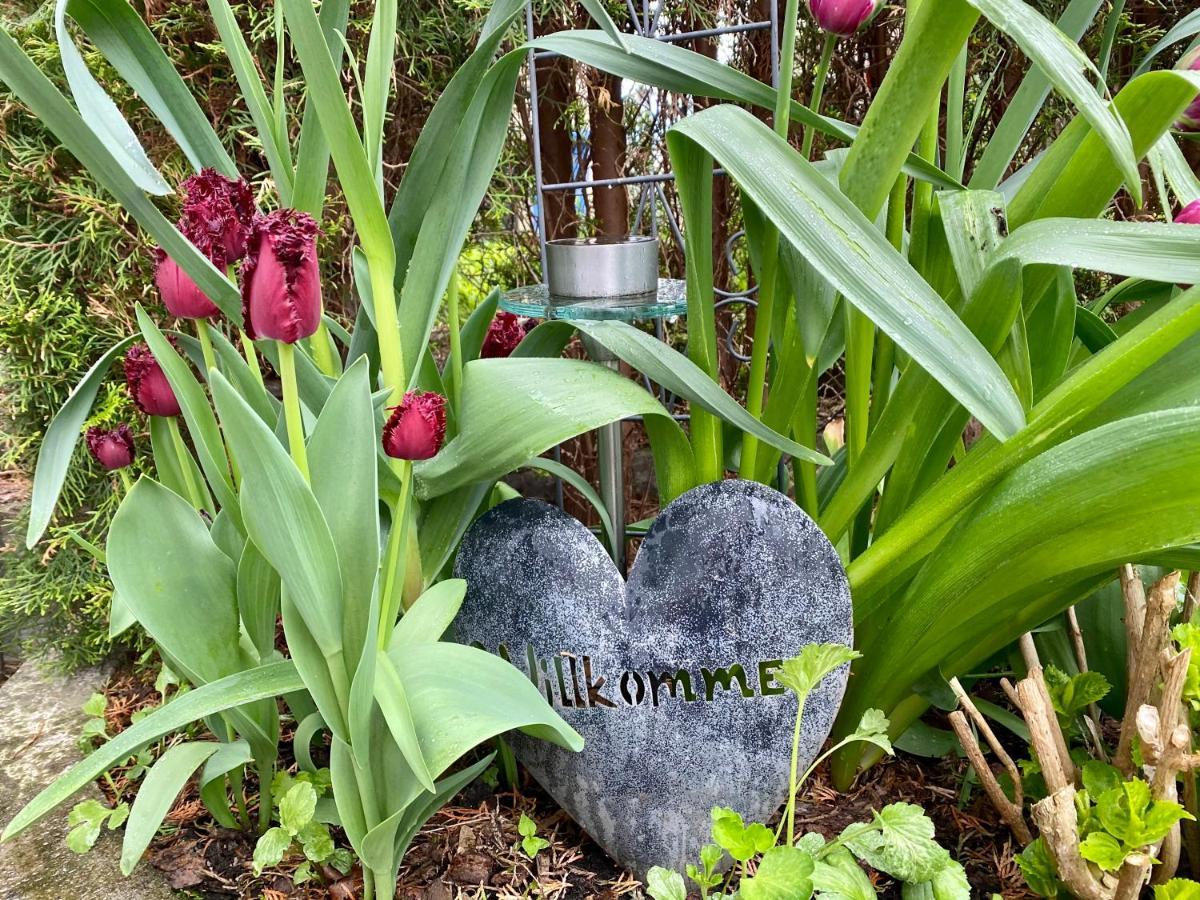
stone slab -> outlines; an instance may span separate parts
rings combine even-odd
[[[6,824],[26,802],[82,757],[76,743],[86,716],[80,709],[90,696],[104,686],[109,673],[103,668],[89,668],[64,677],[50,673],[35,661],[27,661],[0,689],[0,822]],[[92,784],[13,840],[0,844],[0,900],[171,900],[175,895],[145,861],[126,879],[118,869],[122,834],[105,829],[93,849],[87,855],[77,855],[66,847],[66,813],[77,802],[88,798],[103,799],[98,789]]]
[[[696,487],[671,503],[651,526],[625,583],[598,540],[582,524],[547,503],[511,500],[484,514],[467,533],[457,558],[456,574],[468,580],[468,594],[455,625],[458,639],[502,654],[530,676],[561,715],[585,737],[586,747],[579,755],[518,734],[511,737],[514,750],[535,778],[616,861],[642,875],[653,864],[682,870],[708,839],[711,806],[732,806],[750,820],[765,821],[785,802],[796,701],[772,678],[776,666],[810,642],[852,642],[852,615],[847,581],[836,552],[812,520],[787,497],[756,482],[726,481]],[[802,768],[816,756],[830,729],[846,684],[847,667],[830,676],[807,702],[801,746]]]

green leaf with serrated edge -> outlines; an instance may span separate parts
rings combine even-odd
[[[893,803],[874,814],[874,827],[850,838],[846,843],[853,853],[871,866],[900,880],[917,883],[931,880],[949,859],[949,853],[935,842],[933,823],[919,806],[906,803]]]
[[[1048,687],[1055,710],[1061,716],[1072,718],[1083,712],[1090,704],[1098,702],[1106,696],[1111,688],[1107,680],[1100,672],[1082,672],[1072,676],[1068,676],[1056,667],[1048,666],[1046,670]]]
[[[857,729],[849,739],[872,743],[889,754],[893,754],[892,744],[888,734],[889,722],[887,718],[879,709],[868,709],[864,714]]]
[[[870,879],[860,865],[845,847],[836,847],[816,861],[812,879],[814,889],[822,900],[874,900],[877,895]]]
[[[1123,777],[1120,771],[1114,766],[1098,760],[1088,760],[1082,768],[1082,780],[1084,787],[1091,796],[1097,798],[1109,791],[1119,789],[1123,781]]]
[[[304,689],[291,660],[275,662],[235,674],[188,691],[138,721],[68,770],[27,804],[7,825],[0,839],[8,840],[20,833],[108,769],[134,755],[138,749],[179,728],[205,717],[249,703]]]
[[[738,894],[745,900],[806,900],[812,895],[815,864],[811,855],[805,851],[795,847],[781,846],[768,850],[763,856],[753,877],[742,879]]]
[[[324,862],[333,853],[335,849],[331,834],[325,824],[315,821],[309,821],[300,831],[297,837],[307,858],[314,862]]]
[[[261,875],[263,869],[279,864],[291,845],[292,837],[283,827],[272,827],[260,836],[255,846],[252,862],[255,875]]]
[[[129,816],[122,847],[120,865],[122,873],[127,876],[133,871],[184,786],[198,768],[223,746],[217,742],[178,744],[166,750],[150,769],[139,788]]]
[[[1153,799],[1149,785],[1141,779],[1134,778],[1096,798],[1096,812],[1105,830],[1129,847],[1139,847],[1154,843],[1162,839],[1179,820],[1193,818],[1180,804],[1170,801]]]
[[[295,836],[311,821],[315,811],[317,796],[313,786],[306,781],[296,781],[287,791],[279,801],[279,817],[281,826],[287,830],[290,835]]]
[[[797,656],[784,662],[775,677],[778,682],[793,691],[802,704],[827,675],[860,656],[858,652],[847,646],[839,644],[809,644],[802,648]]]
[[[1186,879],[1175,878],[1153,888],[1155,900],[1200,900],[1200,883]]]
[[[685,883],[679,873],[655,865],[648,870],[646,880],[646,893],[655,900],[687,900],[687,891]]]
[[[1039,896],[1053,898],[1059,896],[1060,885],[1055,865],[1046,848],[1044,838],[1038,837],[1020,853],[1016,855],[1015,859],[1027,884],[1033,892]]]
[[[1111,835],[1102,831],[1090,833],[1081,841],[1079,849],[1080,855],[1085,859],[1095,864],[1105,871],[1116,871],[1123,863],[1126,852],[1119,841]]]

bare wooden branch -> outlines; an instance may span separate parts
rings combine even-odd
[[[1176,571],[1165,576],[1153,586],[1145,603],[1145,616],[1135,642],[1131,645],[1133,660],[1129,678],[1124,716],[1114,764],[1127,776],[1133,775],[1132,742],[1136,729],[1136,719],[1139,708],[1150,700],[1161,666],[1160,654],[1169,639],[1169,619],[1176,606],[1176,590],[1180,574]],[[1127,599],[1135,590],[1126,590]],[[1126,582],[1123,574],[1123,587]]]
[[[1138,570],[1131,565],[1126,564],[1120,568],[1119,575],[1124,602],[1127,639],[1127,670],[1132,671],[1134,662],[1133,653],[1140,640],[1145,615],[1146,599],[1145,590]]]
[[[1068,631],[1080,673],[1089,672],[1086,650],[1075,607],[1071,605],[1066,612]],[[1094,702],[1088,705],[1088,714],[1084,719],[1095,754],[1101,761],[1108,762],[1108,757],[1100,730],[1101,716],[1098,704]]]
[[[1019,705],[1030,732],[1031,741],[1048,790],[1051,794],[1066,787],[1074,788],[1074,768],[1067,755],[1064,740],[1051,704],[1048,700],[1040,668],[1035,668],[1028,677],[1019,682],[1016,687]]]
[[[1073,896],[1086,900],[1112,900],[1115,891],[1096,880],[1079,852],[1078,826],[1074,798],[1074,787],[1069,786],[1058,789],[1032,807],[1032,815],[1051,857],[1054,861],[1060,878],[1067,886]]]
[[[1020,706],[1016,691],[1013,685],[1008,678],[1001,677],[1000,684],[1011,704],[1019,710]]]
[[[998,739],[987,720],[980,712],[957,678],[952,676],[949,683],[959,703],[986,741],[989,747],[1009,774],[1014,786],[1014,801],[1018,808],[1023,808],[1024,788],[1019,769]]]
[[[1198,602],[1200,602],[1200,569],[1190,572],[1186,587],[1182,621],[1186,622],[1190,622],[1195,614]]]
[[[1027,632],[1019,638],[1018,645],[1028,672],[1041,667],[1040,659],[1032,633]]]
[[[950,724],[978,777],[985,794],[1002,819],[1022,845],[1027,845],[1032,841],[1033,837],[1024,819],[1021,806],[1007,797],[1003,791],[977,743],[968,723],[966,715],[960,711],[954,711],[949,716]]]
[[[1114,894],[1114,900],[1134,900],[1139,896],[1148,876],[1151,863],[1151,858],[1145,853],[1133,853],[1127,857],[1119,872],[1118,882]]]

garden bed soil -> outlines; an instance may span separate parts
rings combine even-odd
[[[524,898],[531,895],[560,900],[635,898],[643,896],[640,882],[616,865],[525,775],[517,791],[475,782],[430,820],[411,847],[400,870],[397,897],[407,900],[455,900],[460,897]],[[824,770],[817,771],[797,806],[797,831],[817,831],[831,838],[852,822],[869,820],[874,809],[902,800],[923,806],[935,823],[939,840],[965,867],[974,896],[1030,897],[1012,856],[1019,849],[978,790],[963,803],[966,762],[952,758],[937,760],[913,757],[899,752],[862,776],[849,792],[834,791]],[[271,900],[350,900],[361,896],[361,880],[355,871],[345,877],[326,867],[323,883],[293,885],[291,875],[302,860],[292,859],[255,877],[251,867],[254,837],[221,828],[209,818],[192,784],[178,799],[142,865],[157,867],[172,886],[195,898],[237,898]],[[131,714],[158,702],[151,673],[136,674],[126,668],[114,676],[107,690],[109,734],[128,726]],[[517,824],[523,812],[534,819],[550,846],[531,860],[520,850]],[[872,874],[882,897],[899,897],[899,889],[884,877]],[[117,771],[113,779],[124,800],[131,802],[136,789]],[[283,752],[290,752],[290,735],[284,734]],[[110,786],[100,785],[113,800]]]

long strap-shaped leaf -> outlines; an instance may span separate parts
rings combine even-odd
[[[1015,230],[999,247],[993,258],[1018,258],[1023,265],[1038,264],[1062,265],[1121,276],[1188,284],[1200,282],[1200,259],[1194,225],[1144,222],[1119,222],[1100,219],[1067,219],[1053,218],[1034,221]]]
[[[691,140],[706,148],[794,247],[852,304],[870,318],[999,438],[1008,437],[1025,423],[1021,405],[1001,369],[960,320],[853,204],[775,133],[744,110],[723,105],[700,113],[672,127],[668,141]],[[679,178],[711,177],[710,173],[688,172]]]
[[[103,185],[148,234],[177,262],[208,297],[235,323],[241,323],[241,298],[237,288],[166,219],[91,130],[68,101],[24,53],[7,31],[0,29],[0,78],[83,165],[98,182]]]
[[[70,36],[66,23],[67,0],[58,0],[55,9],[55,28],[64,72],[83,119],[116,160],[121,163],[131,178],[146,192],[157,195],[170,194],[171,189],[146,154],[144,149],[120,111],[101,85],[95,80]]]
[[[132,5],[124,0],[66,0],[66,11],[162,123],[195,168],[213,167],[230,177],[237,177],[237,169],[205,114],[156,39]]]
[[[7,840],[22,832],[105,771],[136,753],[138,749],[194,721],[246,704],[301,690],[304,686],[292,662],[284,660],[241,672],[193,689],[152,712],[73,766],[23,808],[6,827],[0,839]]]
[[[1074,103],[1084,117],[1103,138],[1115,162],[1124,175],[1129,190],[1139,205],[1141,201],[1141,182],[1131,136],[1123,118],[1098,94],[1085,75],[1089,71],[1099,80],[1099,72],[1074,41],[1022,0],[968,0],[999,29],[1011,37],[1053,83],[1060,92]]]

